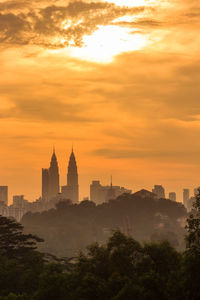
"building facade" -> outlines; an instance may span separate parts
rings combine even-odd
[[[79,191],[78,174],[78,170],[76,160],[73,149],[72,150],[72,151],[69,159],[67,177],[67,184],[66,186],[62,186],[61,191],[62,196],[64,199],[68,199],[72,201],[72,203],[78,203],[79,201]]]
[[[8,186],[0,186],[0,202],[4,204],[4,205],[8,205]]]
[[[158,199],[163,198],[165,198],[165,190],[162,185],[154,185],[154,189],[153,187],[152,191],[155,195],[156,194]]]
[[[183,192],[183,203],[186,208],[188,208],[188,204],[190,196],[190,190],[188,189],[184,189]]]
[[[47,169],[42,169],[42,198],[44,201],[48,201],[49,189],[49,170]]]
[[[176,201],[176,193],[174,192],[170,192],[169,195],[169,199],[172,201]]]
[[[48,201],[55,197],[59,194],[60,189],[59,182],[59,169],[57,159],[55,152],[55,148],[53,151],[53,153],[51,158],[50,167],[47,169],[42,169],[42,198],[44,201]]]
[[[131,193],[132,191],[127,189],[123,187],[117,186],[113,186],[111,182],[111,185],[105,186],[101,185],[100,181],[96,180],[90,184],[90,200],[96,203],[96,204],[100,204],[116,198],[121,195],[125,193]]]

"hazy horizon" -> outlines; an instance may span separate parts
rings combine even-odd
[[[168,192],[176,191],[178,200],[182,202],[182,188],[193,189],[199,185],[200,141],[200,103],[199,99],[200,89],[199,31],[200,23],[199,19],[200,7],[198,1],[174,0],[156,1],[152,0],[66,1],[61,0],[41,1],[18,0],[4,1],[0,2],[0,62],[1,66],[0,89],[0,112],[1,156],[0,185],[9,185],[9,200],[15,194],[24,194],[26,199],[33,201],[41,195],[41,169],[49,166],[53,145],[55,145],[61,176],[61,186],[66,184],[67,166],[72,144],[74,144],[79,173],[80,199],[89,195],[89,185],[92,180],[98,179],[104,184],[109,184],[112,173],[114,183],[136,191],[142,188],[151,190],[154,184],[162,184]]]

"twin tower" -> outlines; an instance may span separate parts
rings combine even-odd
[[[42,199],[45,201],[49,201],[52,199],[57,198],[60,193],[60,189],[59,170],[57,158],[55,153],[55,149],[54,148],[53,153],[51,158],[50,167],[47,169],[42,169]],[[61,195],[63,199],[69,199],[74,203],[78,203],[79,199],[79,194],[78,175],[77,166],[75,156],[72,148],[72,151],[69,159],[67,177],[67,185],[61,187]]]

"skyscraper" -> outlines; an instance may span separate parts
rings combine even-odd
[[[169,199],[172,201],[176,201],[176,193],[174,192],[170,192],[169,195]]]
[[[183,192],[183,203],[186,208],[188,208],[188,204],[190,196],[190,192],[189,189],[184,189]]]
[[[78,177],[78,173],[76,161],[74,153],[72,148],[72,151],[70,157],[68,166],[67,181],[67,185],[71,192],[71,201],[74,203],[78,203],[79,199],[79,192]]]
[[[79,190],[78,177],[78,173],[76,161],[73,148],[69,159],[67,177],[67,184],[66,186],[62,186],[62,191],[61,191],[63,199],[68,199],[72,201],[72,203],[78,203],[79,201]]]
[[[114,199],[121,195],[125,193],[131,193],[132,191],[127,189],[123,187],[110,185],[105,186],[101,185],[100,181],[94,180],[90,185],[90,200],[96,203],[96,204],[100,204],[110,200],[113,199]]]
[[[55,148],[52,155],[49,169],[42,169],[42,196],[43,200],[47,201],[57,196],[59,192],[59,169],[57,160],[55,152]]]
[[[115,190],[113,188],[112,179],[112,175],[111,177],[111,182],[110,187],[107,192],[106,199],[106,201],[112,200],[116,198]]]
[[[49,170],[47,169],[42,169],[42,198],[44,201],[48,201],[49,189]]]
[[[55,150],[54,148],[50,164],[49,173],[49,184],[48,182],[49,188],[49,197],[50,199],[58,195],[59,191],[59,171],[57,159],[55,154]]]
[[[154,189],[152,189],[152,192],[157,195],[157,197],[158,199],[163,198],[165,198],[165,189],[161,186],[163,185],[154,185]]]
[[[8,205],[8,186],[0,186],[0,202],[6,205]]]

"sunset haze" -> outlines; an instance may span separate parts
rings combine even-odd
[[[4,1],[0,1],[0,128],[1,140],[0,155],[1,159],[0,178],[0,185],[9,185],[9,202],[14,194],[25,194],[25,198],[32,201],[41,196],[41,171],[43,167],[48,169],[54,145],[60,172],[60,184],[65,186],[68,162],[73,144],[79,174],[80,200],[89,195],[89,186],[92,180],[100,180],[105,185],[110,183],[110,177],[112,173],[114,184],[124,186],[135,191],[143,188],[151,190],[155,184],[163,185],[167,192],[177,192],[178,201],[182,201],[182,189],[199,187],[200,147],[200,35],[200,1],[173,0],[159,1],[148,0],[70,1],[51,0],[47,1],[14,0]]]

